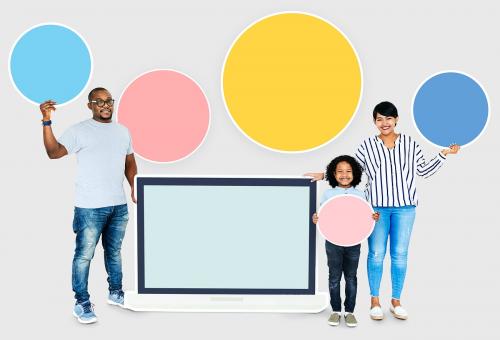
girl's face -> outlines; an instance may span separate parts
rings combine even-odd
[[[394,117],[388,116],[384,116],[378,113],[377,114],[375,120],[375,124],[378,129],[382,135],[386,136],[394,133],[394,129],[398,120],[399,119]]]
[[[353,173],[351,165],[347,162],[343,161],[338,163],[336,167],[334,176],[340,187],[345,188],[351,187],[351,183],[353,179]]]

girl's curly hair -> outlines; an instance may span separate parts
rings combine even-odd
[[[335,187],[339,185],[335,177],[335,173],[337,165],[341,162],[346,162],[350,165],[352,169],[353,179],[351,183],[353,187],[357,186],[361,181],[362,174],[363,170],[361,166],[356,159],[351,156],[347,155],[342,155],[333,159],[328,165],[326,169],[326,175],[325,179],[327,180],[331,187]]]

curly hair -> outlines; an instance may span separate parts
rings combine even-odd
[[[351,183],[353,187],[357,186],[361,182],[361,178],[363,170],[361,166],[356,159],[351,156],[347,155],[342,155],[333,159],[328,165],[326,169],[326,174],[325,178],[328,182],[333,188],[339,185],[335,177],[335,173],[337,165],[341,162],[346,162],[350,165],[352,169],[353,179]]]

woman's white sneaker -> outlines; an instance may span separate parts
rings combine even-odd
[[[402,307],[401,306],[397,306],[395,307],[391,304],[390,310],[394,317],[398,319],[405,320],[408,318],[408,314],[406,310]]]
[[[384,314],[381,307],[379,306],[375,306],[370,309],[370,318],[374,320],[381,320],[384,318]]]

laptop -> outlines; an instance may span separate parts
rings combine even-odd
[[[316,210],[316,183],[303,177],[196,177],[139,175],[134,179],[137,197],[136,214],[136,257],[136,290],[125,292],[125,307],[135,311],[224,312],[258,312],[319,313],[326,308],[328,301],[326,293],[317,292],[316,253],[316,228],[310,218]]]

